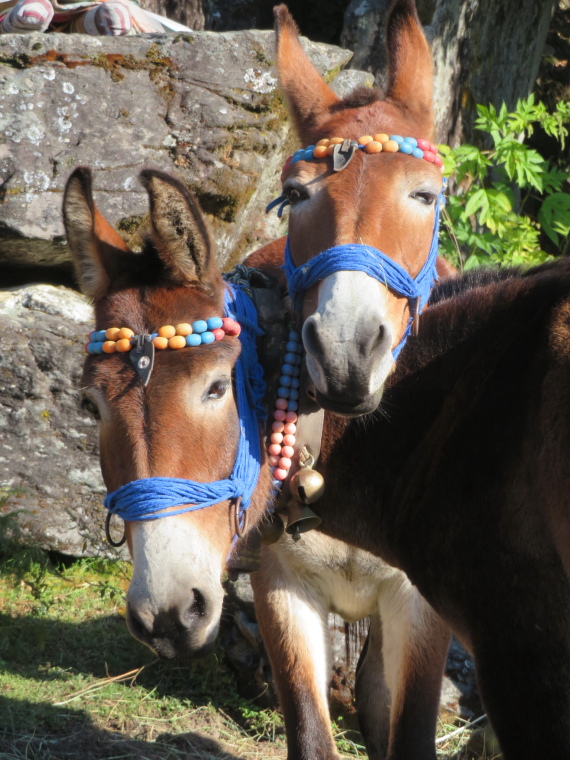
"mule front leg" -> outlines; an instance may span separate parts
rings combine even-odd
[[[371,760],[384,760],[387,753],[389,740],[391,695],[385,680],[382,645],[382,624],[379,614],[370,617],[370,629],[357,666],[355,689],[355,693],[359,724],[365,743],[368,755]]]
[[[326,612],[316,590],[307,587],[273,555],[269,548],[263,552],[260,570],[251,575],[257,618],[269,657],[285,722],[288,748],[287,760],[333,760],[338,756],[332,735],[328,705],[328,691],[330,676],[329,637]]]
[[[435,739],[442,679],[450,638],[450,630],[404,575],[386,583],[380,598],[380,610],[382,622],[382,646],[385,678],[391,694],[390,717],[390,736],[386,760],[436,760]],[[384,755],[369,753],[370,760],[384,760]]]

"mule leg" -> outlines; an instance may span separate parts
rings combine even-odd
[[[442,678],[450,637],[450,630],[404,575],[385,583],[380,599],[380,611],[382,622],[383,653],[384,673],[391,696],[390,725],[390,737],[387,756],[387,760],[436,760],[435,739]],[[370,752],[370,760],[383,760],[384,755]]]
[[[390,711],[391,695],[385,680],[384,673],[382,638],[382,624],[379,614],[370,617],[370,629],[357,666],[355,689],[356,704],[360,728],[362,733],[370,760],[383,760],[387,755],[390,725]]]
[[[262,553],[261,569],[251,575],[257,618],[269,657],[285,722],[289,760],[333,760],[338,756],[332,735],[328,705],[328,693],[330,673],[329,637],[325,604],[316,590],[307,586],[279,561],[271,549]]]

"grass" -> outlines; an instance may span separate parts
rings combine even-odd
[[[239,697],[234,678],[221,651],[195,663],[163,662],[129,635],[124,618],[124,599],[131,572],[129,563],[99,559],[70,561],[19,545],[9,536],[17,531],[10,517],[0,516],[0,760],[185,760],[285,759],[286,751],[282,716]],[[473,740],[477,732],[466,731],[439,746],[438,757],[457,760],[493,760],[498,756],[488,751],[488,738]],[[341,719],[331,724],[339,751],[346,757],[366,757],[361,737],[356,732],[344,730]],[[441,724],[442,736],[458,727]]]

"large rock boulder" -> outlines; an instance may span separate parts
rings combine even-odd
[[[140,167],[147,165],[175,172],[192,187],[211,223],[221,263],[242,257],[244,253],[283,233],[275,214],[265,217],[264,206],[278,193],[280,166],[296,144],[291,135],[272,66],[273,33],[253,31],[220,34],[208,33],[154,35],[120,38],[52,34],[0,35],[0,133],[5,137],[0,147],[0,267],[60,265],[68,260],[60,212],[62,190],[72,168],[83,163],[94,167],[97,199],[103,213],[135,244],[147,211],[146,195],[137,180]],[[351,57],[351,53],[336,47],[304,41],[308,53],[319,70],[331,80]]]

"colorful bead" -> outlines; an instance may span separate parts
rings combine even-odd
[[[278,421],[274,421],[272,424],[272,431],[275,433],[283,433],[284,431],[285,426],[283,422]]]
[[[168,347],[168,339],[164,337],[160,336],[158,336],[152,339],[152,343],[154,344],[155,348],[160,350],[165,349]]]
[[[117,335],[117,339],[120,340],[124,339],[128,339],[130,340],[133,336],[134,338],[134,331],[129,328],[121,328],[118,333]]]
[[[290,389],[283,386],[282,386],[278,388],[277,393],[278,397],[282,399],[288,399],[290,394]]]
[[[118,335],[120,331],[120,328],[116,327],[111,327],[105,331],[105,336],[108,341],[115,341],[118,339]]]
[[[194,333],[202,334],[208,330],[208,326],[206,321],[204,320],[196,320],[192,325],[192,329]]]
[[[117,352],[126,352],[130,350],[131,346],[130,339],[125,338],[118,340],[115,344],[115,348]]]
[[[291,340],[289,341],[288,341],[285,348],[287,352],[299,353],[297,352],[299,352],[301,348],[300,344],[296,341],[295,340]]]
[[[424,157],[424,152],[422,149],[418,148],[414,148],[412,151],[412,155],[417,158],[421,158],[420,159]]]
[[[383,146],[380,142],[372,141],[365,146],[365,152],[371,154],[379,153],[383,151]]]
[[[402,136],[398,135],[390,135],[389,140],[396,142],[399,145],[404,142],[404,138]]]
[[[295,436],[293,435],[285,435],[283,438],[283,445],[289,446],[293,446],[295,442]]]
[[[438,155],[436,155],[433,164],[439,167],[443,167],[443,159]]]
[[[239,336],[241,329],[241,325],[232,318],[224,317],[226,318],[222,318],[224,332],[231,336]]]
[[[388,135],[384,133],[379,133],[373,136],[374,141],[379,142],[383,144],[389,140],[390,139]]]
[[[286,457],[282,457],[279,459],[278,466],[281,468],[288,471],[291,467],[292,461],[290,458]]]
[[[316,146],[315,145],[311,145],[304,150],[303,156],[303,160],[311,160],[313,156],[313,152]]]
[[[287,405],[287,410],[290,411],[296,411],[298,408],[298,403],[295,401],[289,401],[289,403]]]
[[[334,137],[329,140],[329,145],[342,144],[340,143],[344,142],[344,138],[340,137]]]
[[[272,443],[268,446],[268,453],[271,455],[279,455],[281,452],[281,448],[282,448],[280,444]]]
[[[400,145],[399,151],[405,154],[412,154],[413,149],[414,149],[412,145],[406,142],[405,142]]]
[[[288,471],[281,468],[277,467],[274,471],[273,475],[275,479],[280,481],[285,480],[286,476],[287,478]]]
[[[286,420],[287,415],[285,411],[281,409],[277,408],[274,413],[273,416],[274,420],[282,422]]]
[[[370,135],[365,135],[359,138],[358,137],[358,142],[360,145],[364,145],[364,146],[373,141],[375,139]]]
[[[288,403],[286,399],[278,398],[275,405],[277,410],[283,410],[283,411],[287,410]]]
[[[328,156],[332,156],[334,151],[334,146],[335,148],[336,143],[331,143],[327,148],[327,154]]]
[[[212,333],[215,337],[215,340],[218,341],[222,340],[226,334],[222,328],[212,329]]]
[[[422,139],[418,139],[417,142],[417,147],[423,151],[426,150],[430,150],[431,144],[429,141]]]
[[[298,377],[293,377],[291,383],[291,388],[296,389],[300,388],[300,381]],[[297,368],[297,374],[300,374],[299,368]]]
[[[173,349],[178,349],[186,347],[186,337],[179,335],[175,335],[168,340],[168,346]]]
[[[186,343],[189,346],[195,347],[202,344],[202,338],[200,334],[196,333],[193,333],[185,337]]]
[[[270,439],[271,443],[274,444],[282,444],[283,440],[283,434],[281,433],[275,433],[275,432],[271,434]]]
[[[175,331],[176,331],[176,335],[185,337],[192,333],[192,326],[188,323],[181,323],[176,326]]]
[[[433,163],[435,159],[435,155],[433,152],[429,151],[424,151],[424,155],[423,156],[424,160],[425,160],[430,163]]]
[[[201,334],[201,342],[204,344],[210,344],[216,341],[215,336],[211,331],[206,331]]]
[[[159,337],[162,337],[168,339],[172,338],[176,333],[176,329],[171,325],[167,325],[159,328],[158,333]]]
[[[111,340],[109,340],[102,343],[102,351],[105,353],[114,353],[116,349],[115,346],[115,341]]]
[[[296,423],[298,419],[298,416],[296,412],[292,411],[288,411],[285,416],[285,421],[289,423],[290,422]]]
[[[292,401],[297,400],[299,397],[299,391],[295,389],[290,388],[289,390],[289,394],[288,398]]]
[[[289,435],[295,435],[296,431],[296,425],[293,423],[287,423],[283,425],[283,423],[278,423],[276,424],[281,424],[281,429],[277,432],[282,432]]]
[[[223,326],[223,320],[219,317],[212,317],[206,320],[208,331],[212,331],[215,329],[221,329]]]
[[[287,445],[283,445],[281,451],[282,456],[289,457],[287,458],[292,458],[294,454],[294,448],[291,446]]]
[[[323,158],[328,155],[328,140],[326,145],[318,145],[314,148],[313,153],[313,157],[317,159]]]
[[[385,152],[394,153],[399,151],[399,143],[391,139],[389,140],[383,144],[383,151]]]
[[[436,144],[430,143],[429,151],[433,153],[434,155],[438,153],[438,148]]]
[[[277,466],[280,457],[277,455],[270,455],[268,458],[269,465],[274,467]]]
[[[411,145],[413,147],[417,147],[418,142],[416,138],[410,137],[405,137],[404,139],[404,143]]]
[[[327,147],[329,143],[329,139],[328,138],[325,138],[321,139],[316,143],[316,147]]]

